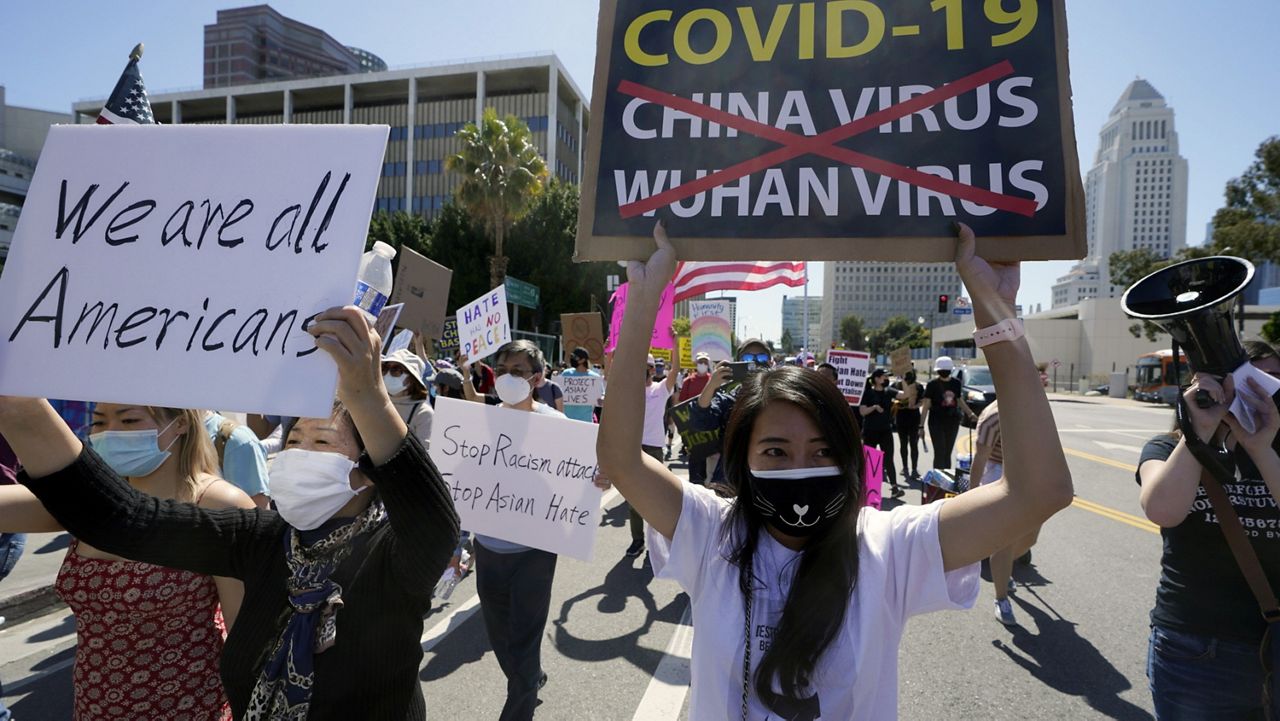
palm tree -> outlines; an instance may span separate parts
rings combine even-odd
[[[455,192],[455,198],[494,240],[494,255],[490,258],[491,287],[499,287],[505,280],[507,259],[503,246],[506,230],[528,210],[534,198],[541,193],[548,171],[525,123],[511,114],[501,120],[494,109],[488,108],[484,112],[480,126],[470,122],[455,135],[462,142],[460,151],[446,159],[446,169],[462,176],[462,180]]]

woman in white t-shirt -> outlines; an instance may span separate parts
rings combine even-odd
[[[813,371],[789,366],[752,375],[741,388],[727,429],[723,462],[736,498],[725,499],[700,486],[683,482],[641,451],[644,387],[640,374],[615,374],[596,446],[601,471],[648,522],[650,554],[656,575],[676,580],[691,596],[694,627],[690,719],[880,719],[896,718],[898,648],[906,618],[923,612],[972,606],[978,591],[978,562],[1070,504],[1073,488],[1049,407],[1027,344],[1016,327],[985,349],[1011,423],[1005,424],[1005,460],[1009,478],[947,501],[883,512],[863,507],[862,445],[852,414],[837,388]],[[631,262],[628,306],[613,363],[638,367],[666,284],[677,260],[661,223],[654,231],[658,249],[646,264]],[[1019,277],[1018,265],[989,263],[975,256],[973,232],[961,225],[956,264],[971,294],[978,327],[985,329],[1012,317]]]

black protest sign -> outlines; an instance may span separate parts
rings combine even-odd
[[[450,354],[457,353],[460,348],[460,342],[457,321],[456,317],[450,317],[444,320],[442,333],[439,340],[442,351]]]
[[[980,237],[980,252],[992,259],[1064,259],[1084,256],[1083,203],[1071,110],[1064,0],[909,0],[832,0],[822,3],[739,0],[731,5],[695,0],[669,10],[641,0],[601,0],[596,71],[576,256],[578,260],[631,259],[648,255],[655,211],[666,213],[679,256],[689,260],[858,259],[948,261],[955,257],[951,221],[967,222]]]
[[[417,331],[425,338],[438,339],[442,338],[452,274],[451,270],[425,257],[406,247],[401,247],[399,256],[394,289],[389,302],[405,304],[398,325]]]

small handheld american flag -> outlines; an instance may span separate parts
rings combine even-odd
[[[129,61],[110,96],[97,119],[97,124],[155,124],[151,106],[138,65],[143,52],[143,46],[140,42],[131,52]]]

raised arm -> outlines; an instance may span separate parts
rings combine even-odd
[[[643,453],[641,447],[644,412],[644,377],[637,373],[613,374],[609,381],[608,398],[597,439],[597,458],[601,473],[616,485],[620,492],[638,513],[660,533],[669,539],[673,537],[681,511],[683,495],[681,481],[662,464]],[[628,267],[629,291],[620,340],[614,352],[614,361],[624,368],[643,367],[662,294],[674,271],[676,259],[674,250],[667,238],[665,228],[661,222],[655,228],[654,235],[658,249],[645,264],[633,260]]]
[[[984,352],[995,379],[1002,412],[1002,443],[1004,451],[1004,482],[991,484],[946,501],[940,512],[939,535],[945,570],[952,570],[975,563],[1027,533],[1072,502],[1073,492],[1071,478],[1046,394],[1043,389],[1026,337],[985,346]],[[1013,317],[1019,279],[1018,264],[989,263],[975,255],[976,240],[968,226],[960,225],[956,264],[973,299],[976,326],[983,329]]]

